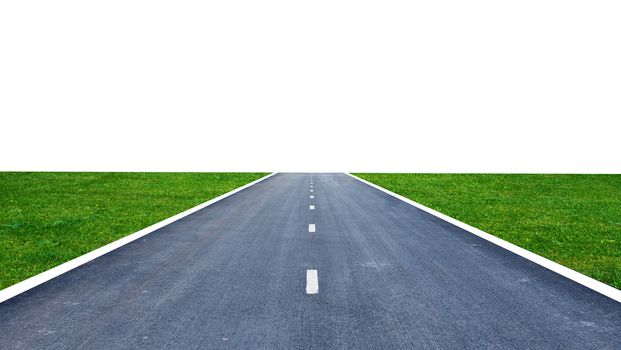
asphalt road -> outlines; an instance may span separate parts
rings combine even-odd
[[[365,349],[441,348],[554,349],[621,349],[621,303],[618,303],[343,174],[314,174],[310,193],[311,174],[278,174],[16,297],[0,304],[0,349],[75,348],[162,348]],[[316,270],[318,282],[314,285],[312,270]]]

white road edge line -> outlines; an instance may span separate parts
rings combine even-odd
[[[211,205],[277,174],[277,171],[212,199],[161,221],[108,244],[64,263],[4,289],[0,291],[0,303],[18,295],[52,279],[91,261],[120,247],[147,235],[152,232],[176,221],[206,207]]]
[[[315,208],[315,206],[313,205],[309,205],[309,210],[314,210]]]
[[[460,221],[393,192],[349,173],[344,173],[355,179],[420,209],[486,240],[535,263],[550,270],[608,297],[618,302],[621,302],[621,291],[615,288],[580,273],[527,250]]]
[[[316,232],[316,228],[315,224],[310,224],[309,223],[308,228],[309,233],[313,233]]]
[[[310,269],[306,271],[306,293],[309,294],[317,294],[319,289],[318,286],[318,276],[317,271],[318,270]]]

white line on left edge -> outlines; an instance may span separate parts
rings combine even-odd
[[[311,269],[312,270],[307,270],[306,275],[306,293],[309,294],[317,294],[318,292],[318,277],[317,270]]]
[[[311,234],[312,233],[316,232],[316,229],[315,224],[309,224],[308,226],[308,230]]]
[[[208,201],[149,226],[76,258],[27,279],[23,281],[8,287],[0,291],[0,303],[5,301],[24,292],[63,274],[97,258],[131,242],[136,240],[158,229],[211,205],[273,176],[278,173],[275,172],[266,176],[221,195]]]

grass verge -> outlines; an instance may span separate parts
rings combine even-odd
[[[374,174],[364,173],[355,175],[487,232],[621,290],[621,175],[552,175],[490,174]]]
[[[250,182],[268,174],[262,173],[50,173],[0,172],[0,290],[113,241]]]

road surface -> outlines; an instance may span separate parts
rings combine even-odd
[[[621,349],[621,304],[597,293],[371,187],[344,174],[278,174],[18,296],[0,304],[0,349],[72,348],[107,349],[121,348],[328,349],[466,348],[529,349]]]

